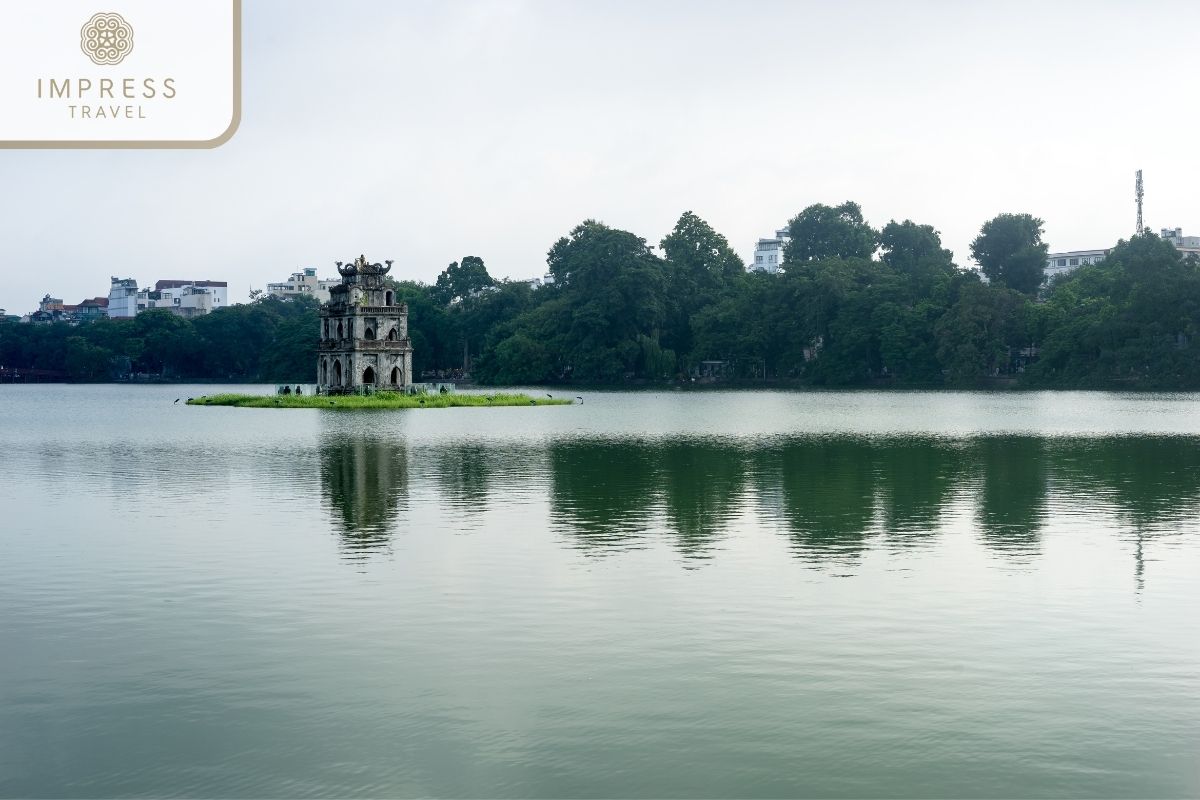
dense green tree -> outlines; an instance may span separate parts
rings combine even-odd
[[[789,222],[788,229],[790,239],[785,246],[784,257],[785,264],[796,264],[835,258],[870,258],[879,244],[879,233],[865,223],[859,204],[852,202],[847,202],[835,207],[819,204],[809,206]]]
[[[938,359],[948,379],[957,383],[970,382],[979,378],[997,376],[1009,370],[1011,348],[1024,342],[1021,313],[1023,300],[1019,293],[1000,287],[984,284],[976,276],[964,275],[957,288],[955,300],[938,321],[935,327]]]
[[[1183,259],[1173,245],[1148,232],[1118,243],[1102,264],[1081,267],[1056,282],[1035,315],[1040,344],[1040,359],[1028,369],[1028,381],[1034,385],[1175,387],[1200,385],[1200,267],[1194,259]]]
[[[742,261],[723,236],[718,233],[706,222],[689,210],[682,215],[671,232],[661,242],[666,268],[665,318],[662,336],[664,346],[679,354],[689,353],[693,349],[691,319],[699,310],[715,302],[727,289],[730,282],[738,279],[745,271]]]
[[[1028,295],[1034,295],[1042,283],[1048,247],[1041,239],[1045,222],[1028,214],[1015,214],[1003,213],[985,223],[970,247],[972,256],[978,263],[989,280]]]
[[[550,347],[554,355],[554,371],[560,376],[588,382],[618,382],[627,377],[645,377],[644,345],[639,340],[640,335],[658,340],[664,317],[665,270],[662,261],[651,252],[644,239],[588,219],[554,245],[548,255],[548,265],[556,286],[546,299],[559,302],[546,313],[519,319],[514,332],[522,332],[531,340]]]
[[[893,220],[883,228],[880,238],[883,262],[898,274],[903,276],[912,296],[917,297],[927,296],[937,291],[938,284],[954,276],[957,271],[951,251],[943,247],[938,231],[929,225],[921,225],[908,220],[899,223]]]
[[[65,368],[70,379],[80,381],[92,381],[107,380],[113,368],[113,352],[109,349],[92,344],[81,336],[70,336],[66,340]]]
[[[479,257],[468,257],[442,274],[439,285],[391,281],[399,301],[407,303],[416,375],[467,375],[484,384],[591,382],[611,385],[714,375],[737,381],[786,381],[804,385],[977,385],[999,377],[1030,386],[1200,388],[1200,263],[1148,231],[1117,244],[1103,263],[1085,266],[1055,280],[1035,300],[1030,281],[1012,289],[1014,255],[1040,277],[1042,266],[1041,222],[1025,215],[1005,215],[987,223],[976,244],[976,257],[994,266],[990,283],[956,269],[935,228],[908,220],[888,222],[877,240],[854,203],[835,208],[812,206],[794,220],[799,252],[781,274],[747,273],[727,241],[691,211],[661,241],[664,258],[657,257],[641,237],[588,220],[554,244],[546,259],[554,282],[535,288],[522,281],[492,281]],[[25,369],[82,381],[134,375],[141,379],[311,382],[318,327],[318,305],[308,298],[260,297],[192,320],[155,310],[131,319],[104,319],[76,326],[24,324],[0,319],[0,363],[6,376]]]
[[[452,262],[438,277],[432,293],[433,298],[439,303],[446,305],[474,296],[486,288],[492,286],[495,282],[490,276],[482,259],[476,256],[466,256],[459,262]]]

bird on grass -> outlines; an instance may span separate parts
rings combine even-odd
[[[576,399],[582,404],[584,400],[581,396],[576,396]]]
[[[547,393],[547,397],[553,399],[553,395],[549,393]]]
[[[180,402],[180,398],[176,398],[173,404],[178,404],[176,403]]]
[[[187,402],[192,402],[194,398],[189,397],[188,399],[187,397]]]
[[[536,405],[537,403],[538,402],[534,399],[531,399],[530,402],[531,405]]]

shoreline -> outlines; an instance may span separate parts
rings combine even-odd
[[[228,393],[186,399],[186,405],[250,408],[366,409],[472,408],[571,405],[573,400],[562,398],[537,398],[524,394],[467,395],[463,394],[404,394],[388,392],[379,392],[369,395],[257,395]]]

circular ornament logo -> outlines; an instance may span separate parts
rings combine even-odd
[[[81,28],[81,49],[96,65],[112,65],[120,63],[131,51],[133,46],[133,29],[118,13],[96,13]]]

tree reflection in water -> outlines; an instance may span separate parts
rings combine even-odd
[[[739,512],[744,499],[746,464],[746,454],[742,448],[705,440],[666,443],[657,449],[655,459],[661,473],[662,501],[667,522],[674,536],[677,549],[685,559],[685,565],[692,561],[712,558],[718,541],[725,532],[731,519]]]
[[[906,549],[934,542],[952,506],[973,517],[980,542],[1011,564],[1028,564],[1038,555],[1049,518],[1102,514],[1116,521],[1140,554],[1147,536],[1181,532],[1200,514],[1200,442],[1190,437],[1141,437],[1063,440],[1002,436],[963,441],[928,438],[799,437],[763,443],[736,439],[557,439],[546,445],[470,443],[423,447],[410,456],[403,442],[377,436],[337,433],[321,440],[320,467],[323,492],[348,552],[360,554],[385,547],[409,501],[409,483],[427,481],[447,510],[481,514],[494,504],[513,506],[518,495],[548,500],[550,525],[572,546],[596,555],[650,546],[657,539],[669,540],[687,566],[697,566],[718,555],[740,518],[773,525],[784,535],[794,556],[819,569],[841,570],[858,563],[871,548]]]
[[[454,507],[471,512],[480,512],[486,509],[491,474],[494,460],[496,456],[495,448],[479,443],[453,443],[417,453],[416,458],[423,463],[431,463],[440,497]]]
[[[1054,479],[1070,497],[1088,495],[1090,508],[1107,507],[1122,524],[1122,534],[1133,548],[1135,589],[1143,589],[1146,548],[1155,538],[1180,534],[1195,527],[1195,521],[1200,512],[1200,441],[1190,437],[1122,437],[1114,439],[1068,441],[1054,446]]]
[[[322,438],[320,445],[320,473],[324,498],[329,505],[334,523],[341,535],[344,548],[352,556],[363,557],[388,545],[401,511],[406,508],[408,497],[408,455],[403,442],[380,437],[357,434],[329,434]]]
[[[710,558],[716,542],[732,516],[740,509],[744,482],[744,452],[735,444],[699,440],[669,441],[574,440],[552,444],[550,459],[552,474],[551,514],[554,525],[570,535],[578,546],[597,553],[641,547],[649,536],[664,528],[687,563]]]
[[[654,445],[634,440],[558,440],[550,445],[551,493],[551,523],[571,536],[580,548],[597,553],[632,549],[642,546],[652,519],[658,472],[653,453]]]
[[[815,438],[788,441],[780,447],[765,454],[768,467],[764,473],[778,484],[778,506],[772,509],[769,504],[764,511],[786,524],[793,554],[807,562],[818,564],[846,563],[855,561],[865,548],[873,524],[875,483],[872,467],[874,459],[873,446],[868,441],[859,439]]]
[[[878,483],[878,499],[882,525],[892,545],[906,547],[926,542],[941,524],[944,512],[960,486],[965,468],[966,457],[962,443],[932,439],[907,439],[878,442],[874,448],[874,470]]]
[[[1019,437],[982,438],[971,450],[980,475],[977,519],[984,544],[1008,557],[1020,561],[1030,560],[1039,553],[1041,533],[1047,519],[1047,456],[1045,440],[1039,438]]]

